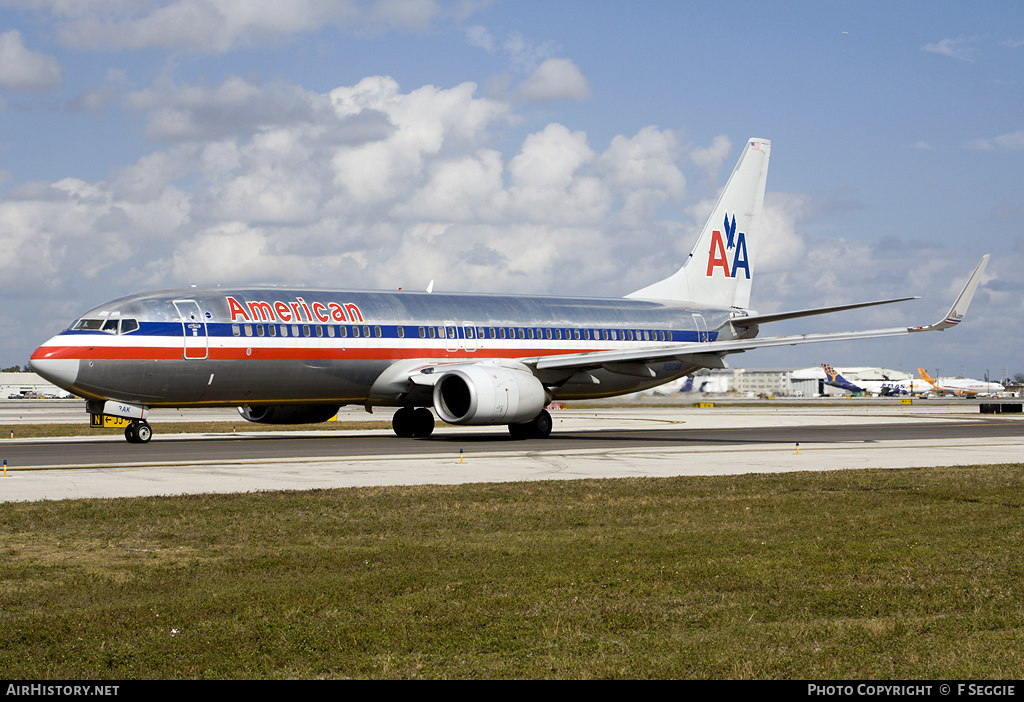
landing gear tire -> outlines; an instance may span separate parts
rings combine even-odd
[[[431,435],[434,429],[435,425],[433,414],[428,408],[418,408],[413,413],[415,428],[414,435],[420,437],[426,437]]]
[[[148,443],[152,437],[152,430],[149,424],[144,421],[134,421],[126,427],[124,432],[126,440],[130,443]]]
[[[396,411],[393,417],[392,424],[395,434],[400,437],[427,437],[434,431],[434,419],[430,410],[426,408],[419,408],[403,407]]]
[[[398,409],[393,416],[392,423],[392,427],[395,434],[399,437],[411,437],[413,434],[414,422],[413,424],[414,411],[412,408],[404,407]]]
[[[550,415],[547,410],[542,410],[539,415],[529,422],[518,424],[512,424],[508,425],[510,435],[515,439],[539,439],[546,438],[550,435],[553,423]]]

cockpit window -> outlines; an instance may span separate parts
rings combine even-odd
[[[137,320],[125,318],[120,320],[112,319],[81,319],[72,326],[72,330],[98,330],[113,334],[125,334],[137,330],[139,327]]]

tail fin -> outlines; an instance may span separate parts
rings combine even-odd
[[[823,363],[822,366],[828,378],[826,384],[853,392],[864,392],[864,389],[852,383],[839,374],[834,368],[827,364]]]
[[[923,368],[919,368],[918,370],[920,378],[922,379],[934,387],[937,387],[935,381]]]
[[[742,154],[696,244],[682,267],[671,277],[632,293],[625,297],[681,301],[719,307],[748,308],[751,283],[761,216],[771,144],[767,139],[751,139],[746,142]]]

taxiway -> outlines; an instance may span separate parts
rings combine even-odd
[[[343,412],[337,429],[305,432],[246,432],[243,424],[235,434],[161,435],[159,420],[154,418],[155,439],[147,445],[135,445],[113,436],[45,440],[0,438],[0,457],[7,461],[6,477],[0,477],[0,501],[163,495],[208,492],[238,492],[388,485],[723,474],[864,468],[895,468],[1019,462],[1024,454],[1024,419],[1019,415],[979,415],[977,404],[942,403],[910,405],[842,403],[767,403],[750,406],[630,406],[555,410],[553,435],[546,440],[512,440],[502,427],[467,428],[441,425],[429,439],[398,439],[388,430],[345,430],[345,418],[362,421],[370,417],[360,411]],[[229,418],[231,410],[204,410],[202,418]],[[389,419],[386,411],[371,418]]]

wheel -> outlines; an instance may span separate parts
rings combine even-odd
[[[550,435],[552,428],[552,420],[547,410],[542,410],[539,415],[529,422],[517,424],[512,424],[508,425],[510,435],[515,439],[542,438],[546,438]]]
[[[552,418],[547,410],[542,410],[540,414],[531,422],[535,438],[546,438],[551,434],[553,423]]]
[[[413,435],[419,437],[426,437],[431,435],[435,427],[434,416],[428,408],[418,408],[412,413],[414,426]]]
[[[125,439],[130,443],[137,443],[138,441],[137,436],[135,431],[135,427],[134,423],[132,423],[126,426],[124,431]]]
[[[415,421],[414,409],[407,407],[402,407],[396,411],[393,417],[392,424],[393,430],[398,437],[410,437],[414,435]]]
[[[139,443],[148,443],[152,437],[152,430],[148,422],[142,421],[138,423],[138,424],[135,430],[136,440]]]

